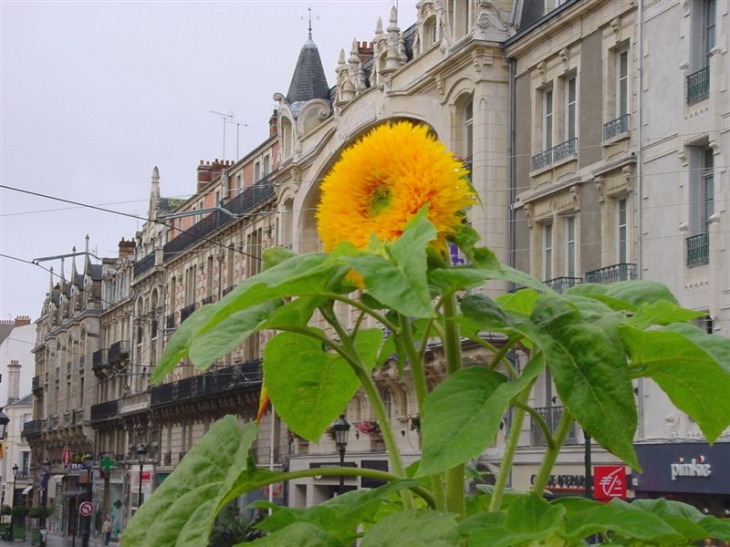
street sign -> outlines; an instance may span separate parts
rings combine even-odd
[[[93,513],[93,506],[91,502],[85,501],[86,502],[82,502],[79,506],[79,511],[80,515],[84,517],[88,517],[92,515]]]
[[[613,498],[617,498],[626,499],[626,492],[627,488],[626,479],[626,472],[624,466],[594,466],[594,481],[595,485],[594,494],[595,499],[600,500],[607,500]]]
[[[71,451],[70,447],[67,445],[63,447],[62,452],[62,462],[65,467],[69,467],[71,460]]]

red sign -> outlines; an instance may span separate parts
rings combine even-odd
[[[594,466],[594,498],[598,500],[605,500],[613,498],[617,498],[626,499],[626,492],[627,488],[626,479],[626,471],[624,466]]]
[[[62,452],[62,462],[65,467],[69,467],[71,460],[71,451],[70,447],[67,445],[63,447]]]
[[[151,475],[150,471],[143,471],[141,474],[141,480],[145,481],[149,481],[151,477]]]

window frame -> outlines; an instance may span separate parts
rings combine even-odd
[[[552,84],[542,89],[541,94],[542,111],[541,116],[542,126],[541,131],[542,149],[543,153],[553,147],[554,117],[554,89]]]
[[[572,215],[565,218],[565,277],[577,277],[576,273],[578,272],[577,263],[577,224],[575,215]]]
[[[543,224],[542,230],[542,280],[547,281],[553,279],[554,267],[553,269],[554,249],[554,237],[553,222]]]

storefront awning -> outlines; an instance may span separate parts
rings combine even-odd
[[[51,477],[52,479],[55,483],[61,483],[65,475],[61,474],[57,474],[59,475],[54,475]]]
[[[29,493],[33,488],[33,485],[28,485],[22,492],[22,494],[25,495]]]

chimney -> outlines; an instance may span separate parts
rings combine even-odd
[[[213,162],[209,162],[201,160],[197,170],[197,193],[201,192],[205,186],[206,186],[221,175],[224,170],[234,163],[232,161],[215,159]]]
[[[361,63],[365,64],[364,63],[373,57],[373,42],[361,41],[358,44],[358,55],[360,59]]]
[[[124,236],[120,241],[118,246],[119,250],[119,254],[118,255],[119,259],[125,259],[131,255],[135,254],[135,248],[136,244],[134,240],[125,241]]]
[[[20,327],[30,325],[30,317],[28,316],[17,316],[15,319],[14,323],[14,327]]]
[[[277,136],[278,132],[278,112],[276,108],[275,108],[272,115],[269,120],[269,137]]]
[[[19,390],[21,366],[17,360],[12,360],[8,366],[8,404],[12,404],[19,399]]]

